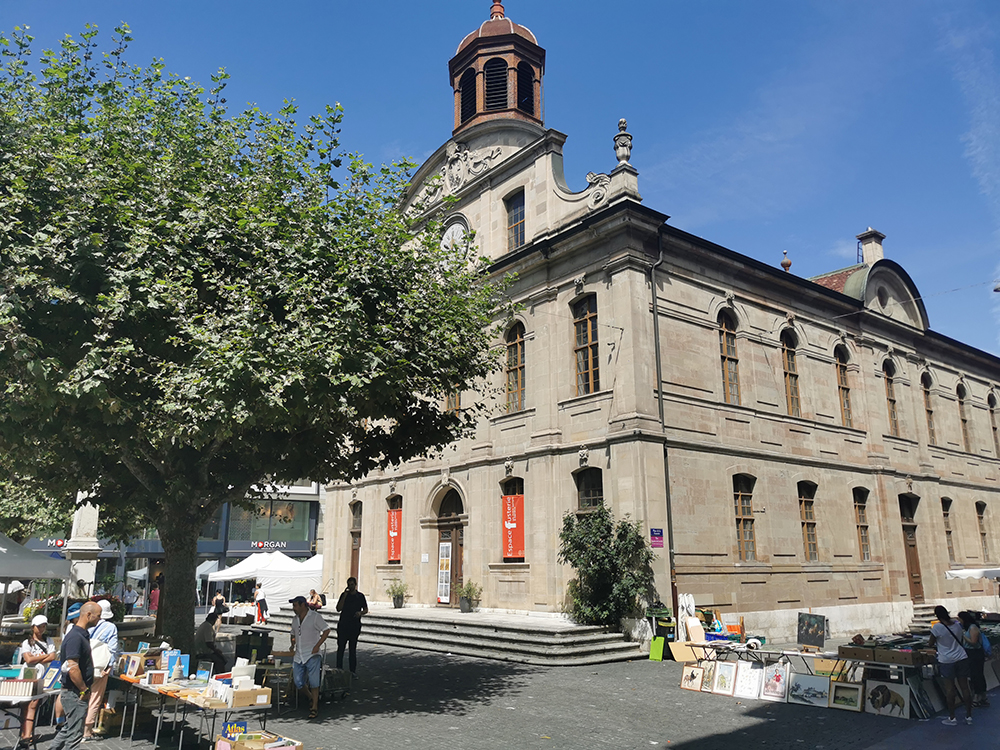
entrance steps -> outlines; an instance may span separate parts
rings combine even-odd
[[[600,627],[578,626],[558,618],[478,612],[466,613],[444,608],[373,608],[365,619],[359,642],[377,645],[430,651],[542,666],[577,666],[647,658],[636,643],[625,641],[623,635]],[[268,626],[275,631],[289,632],[292,613],[286,610],[272,611]],[[331,627],[336,628],[337,612],[325,608],[320,612]]]
[[[913,618],[909,626],[909,631],[914,634],[926,635],[930,632],[931,624],[937,620],[933,612],[935,605],[931,604],[913,604]]]

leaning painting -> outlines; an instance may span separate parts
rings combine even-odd
[[[822,676],[793,673],[788,676],[788,702],[819,707],[828,707],[829,699],[830,679],[826,676]]]
[[[865,684],[865,712],[886,716],[909,718],[910,712],[910,689],[908,685],[867,680]]]
[[[765,700],[777,702],[785,702],[787,695],[787,677],[788,665],[784,663],[773,662],[764,666],[763,682],[760,697]]]

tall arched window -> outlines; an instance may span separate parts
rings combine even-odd
[[[1000,458],[1000,432],[998,432],[997,413],[997,399],[995,395],[991,393],[988,398],[988,403],[995,454],[996,458]]]
[[[596,392],[600,389],[599,366],[598,323],[596,295],[590,295],[575,303],[572,307],[575,333],[576,385],[577,396]]]
[[[896,371],[894,366],[891,362],[887,361],[883,365],[883,373],[884,377],[888,418],[889,434],[896,437],[900,436],[895,393],[894,379]]]
[[[524,482],[523,478],[515,477],[511,477],[501,482],[501,490],[503,494],[508,496],[513,495],[524,495]]]
[[[982,558],[984,562],[988,561],[990,557],[985,518],[986,509],[987,507],[985,502],[980,501],[976,503],[977,520],[981,543]]]
[[[964,386],[959,385],[956,390],[958,406],[964,449],[967,452],[971,452],[971,444],[967,413],[965,403],[967,396],[967,392]]]
[[[507,408],[508,413],[522,411],[524,407],[525,386],[524,382],[525,372],[525,329],[523,324],[518,322],[508,330],[506,337],[507,352],[506,367],[506,386]]]
[[[786,330],[781,335],[782,352],[786,398],[788,414],[797,417],[801,416],[800,400],[796,356],[797,339],[793,332]]]
[[[387,511],[387,564],[401,564],[402,496],[394,495],[386,499]]]
[[[952,500],[948,498],[942,498],[941,500],[943,523],[945,531],[946,544],[949,562],[956,563],[956,557],[951,520],[951,514]]]
[[[507,86],[508,66],[504,59],[494,58],[487,61],[484,66],[485,86],[485,110],[499,110],[508,108]]]
[[[726,403],[740,405],[739,368],[736,335],[736,322],[732,315],[727,312],[721,312],[718,319],[722,377],[723,381],[723,394]]]
[[[578,510],[588,510],[602,505],[604,501],[603,488],[603,478],[602,471],[597,468],[589,468],[578,472],[575,476],[578,494]]]
[[[871,561],[871,552],[869,532],[869,526],[867,518],[867,501],[869,493],[867,489],[860,487],[855,487],[853,491],[854,504],[857,530],[859,545],[859,557],[861,561]]]
[[[528,62],[522,62],[518,64],[517,73],[517,109],[530,115],[535,115],[534,76],[534,71]]]
[[[852,428],[853,424],[848,366],[849,359],[846,350],[842,347],[838,346],[834,351],[838,388],[838,398],[842,415],[842,423],[845,427]]]
[[[477,108],[476,71],[470,68],[464,72],[460,80],[460,108],[461,122],[464,123],[476,115]]]
[[[818,548],[814,502],[817,486],[814,482],[800,481],[797,485],[804,550],[804,560],[811,562],[818,561]]]
[[[508,251],[513,252],[526,244],[525,223],[525,194],[523,189],[518,191],[505,200],[505,205],[507,216],[508,238]]]
[[[753,509],[752,504],[752,495],[756,479],[751,475],[738,474],[733,476],[733,485],[738,551],[740,561],[756,561]]]
[[[929,444],[936,445],[936,433],[935,429],[931,390],[932,382],[930,375],[926,373],[921,376],[921,383],[929,440]]]

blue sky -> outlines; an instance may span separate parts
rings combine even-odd
[[[671,216],[670,224],[776,266],[787,249],[796,275],[808,276],[852,264],[857,254],[854,236],[870,225],[886,234],[885,254],[907,269],[925,299],[933,330],[1000,355],[1000,295],[991,292],[1000,267],[1000,4],[992,0],[775,1],[639,0],[624,5],[590,0],[507,0],[507,16],[531,29],[546,49],[545,124],[568,134],[565,164],[568,183],[582,190],[587,171],[607,172],[615,165],[611,140],[620,117],[628,118],[644,203]],[[231,74],[228,100],[233,108],[251,101],[272,112],[293,97],[307,114],[337,100],[347,109],[342,145],[376,163],[408,156],[420,162],[450,137],[454,109],[446,65],[461,39],[489,16],[490,0],[344,2],[340,0],[123,2],[110,0],[2,0],[0,30],[28,23],[38,46],[54,46],[64,34],[77,34],[87,22],[98,24],[107,40],[117,21],[128,21],[136,38],[128,58],[139,64],[161,56],[171,71],[205,82],[221,66]]]

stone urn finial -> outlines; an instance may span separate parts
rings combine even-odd
[[[505,18],[505,14],[503,5],[502,0],[494,0],[491,10],[491,20],[497,19],[501,19]]]
[[[619,132],[614,138],[615,152],[619,162],[619,166],[629,164],[632,147],[632,136],[626,131],[627,125],[626,119],[622,118],[619,122]]]

